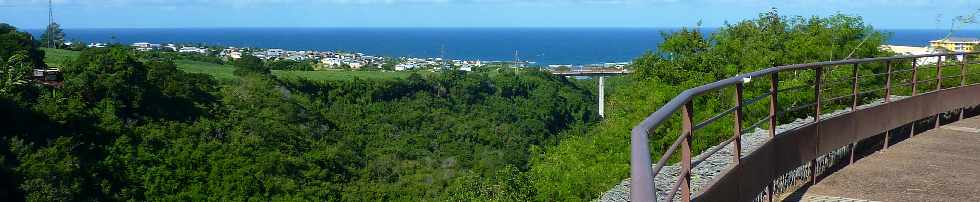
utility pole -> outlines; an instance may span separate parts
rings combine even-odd
[[[48,48],[54,48],[53,45],[54,40],[52,36],[52,31],[50,28],[54,21],[53,16],[53,9],[52,0],[49,0],[49,8],[48,23],[46,27],[46,30],[48,38],[47,42],[48,46]]]

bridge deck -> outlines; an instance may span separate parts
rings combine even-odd
[[[800,189],[797,194],[802,196],[791,200],[814,201],[980,201],[980,129],[980,118],[974,117],[921,133],[889,148],[867,156],[822,179],[814,186]]]

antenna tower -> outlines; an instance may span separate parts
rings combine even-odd
[[[49,6],[48,4],[49,9],[48,22],[46,29],[48,40],[47,39],[48,48],[54,48],[53,45],[54,40],[52,36],[52,31],[50,28],[54,21],[53,16],[53,11],[52,0],[49,0]]]

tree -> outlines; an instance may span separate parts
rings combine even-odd
[[[51,48],[57,48],[63,46],[64,42],[65,35],[63,31],[60,27],[60,25],[55,22],[53,22],[46,27],[46,31],[42,34],[41,39],[41,43],[45,45],[46,47]]]
[[[394,71],[395,69],[396,64],[397,66],[398,61],[393,59],[385,59],[381,65],[381,69],[390,71]]]
[[[246,55],[232,63],[237,67],[233,74],[240,75],[253,74],[267,75],[271,74],[271,70],[265,66],[262,60],[254,56],[250,55]]]
[[[70,50],[77,51],[81,51],[85,49],[86,48],[86,44],[84,42],[77,40],[73,40],[71,46],[67,47]]]
[[[23,182],[18,187],[26,193],[26,201],[71,201],[81,194],[84,188],[82,183],[84,180],[81,171],[79,158],[72,154],[79,144],[69,137],[61,137],[54,140],[46,147],[34,150],[29,148],[33,146],[17,138],[9,139],[10,149],[20,161],[20,166],[14,169],[15,173],[23,178]]]
[[[546,147],[532,161],[531,175],[537,189],[536,200],[589,200],[628,177],[629,147],[628,136],[630,129],[684,90],[738,74],[779,65],[805,63],[846,58],[864,58],[886,56],[878,47],[886,41],[886,36],[865,24],[860,17],[837,14],[826,17],[781,16],[774,10],[760,14],[758,18],[725,25],[707,36],[696,29],[686,29],[664,34],[664,41],[655,52],[648,53],[635,60],[630,68],[636,73],[622,79],[610,79],[613,94],[607,95],[607,118],[595,127],[564,139],[556,146]],[[731,107],[732,93],[729,88],[692,99],[696,117],[709,117]],[[651,153],[660,156],[681,133],[679,115],[663,123],[649,134]],[[697,153],[728,138],[724,134],[732,134],[726,126],[733,125],[732,121],[721,120],[703,128],[692,150]],[[812,91],[780,92],[779,108],[783,109],[798,103],[810,103],[814,100]],[[803,86],[813,84],[813,71],[790,72],[801,76],[782,77],[780,82],[787,86]],[[751,105],[744,108],[745,120],[755,120],[768,115],[765,105]],[[744,88],[747,95],[758,95],[770,90],[766,82],[754,82]],[[785,113],[776,118],[782,123],[811,112],[801,110]],[[861,75],[880,73],[884,65],[862,64]],[[828,74],[825,81],[836,81],[846,78],[849,74]],[[883,84],[880,77],[870,83]],[[845,92],[828,92],[827,94],[839,95]],[[838,91],[846,88],[832,88]]]
[[[21,54],[25,56],[27,61],[31,64],[31,66],[36,68],[45,67],[43,60],[44,56],[44,52],[40,51],[34,42],[32,37],[29,33],[16,31],[18,30],[14,27],[5,23],[0,23],[0,59],[6,60],[17,54]]]
[[[17,88],[27,83],[28,76],[32,68],[30,62],[27,57],[22,54],[17,54],[6,60],[0,59],[0,76],[2,76],[0,83],[0,96],[5,96],[13,94]]]

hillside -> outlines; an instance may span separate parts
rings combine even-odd
[[[61,49],[45,48],[40,48],[45,54],[44,61],[48,66],[58,67],[62,66],[64,62],[78,57],[80,53],[79,51],[74,51]]]
[[[481,200],[530,201],[535,192],[527,172],[536,149],[556,144],[572,128],[582,128],[598,120],[592,91],[575,81],[538,71],[488,74],[454,71],[426,74],[400,74],[382,79],[361,79],[332,75],[319,76],[324,80],[281,78],[254,62],[229,65],[187,61],[146,60],[124,46],[71,52],[48,50],[50,58],[74,58],[59,67],[64,75],[64,86],[26,85],[31,60],[11,60],[11,65],[1,64],[22,75],[7,77],[0,89],[0,154],[6,157],[0,163],[0,196],[31,201],[280,201],[315,201],[327,199],[345,201],[464,201]],[[37,54],[36,47],[0,47],[4,49]]]
[[[658,47],[658,51],[645,54],[632,63],[634,74],[627,77],[610,80],[611,86],[607,100],[607,118],[596,126],[569,136],[556,146],[544,148],[541,155],[532,160],[531,176],[536,179],[537,200],[561,199],[578,201],[594,199],[629,177],[630,129],[683,90],[742,73],[769,67],[775,64],[793,64],[842,58],[833,52],[855,52],[855,59],[890,55],[876,48],[885,41],[885,35],[864,24],[859,16],[835,15],[824,18],[786,17],[773,11],[762,14],[756,19],[742,21],[725,26],[710,34],[705,34],[698,28],[685,28],[675,32],[664,34],[664,42]],[[694,99],[695,120],[703,120],[732,106],[731,88]],[[700,130],[692,146],[696,153],[715,145],[730,136],[731,119],[722,119]],[[679,135],[680,119],[676,115],[662,124],[659,129],[650,133],[650,147],[654,157],[658,157]],[[792,104],[812,100],[812,91],[781,94],[779,104]],[[768,102],[764,101],[745,108],[746,120],[758,120],[766,115]],[[746,86],[746,97],[752,97],[766,91],[769,87],[766,82],[752,82]],[[786,76],[782,82],[787,86],[797,86],[812,82],[801,78],[813,78]],[[843,72],[831,72],[828,80],[839,79],[849,75]],[[883,65],[867,67],[862,73],[881,72]],[[787,114],[778,121],[789,122],[792,114]],[[812,72],[798,72],[802,74],[812,74]],[[803,45],[795,42],[810,42]]]

